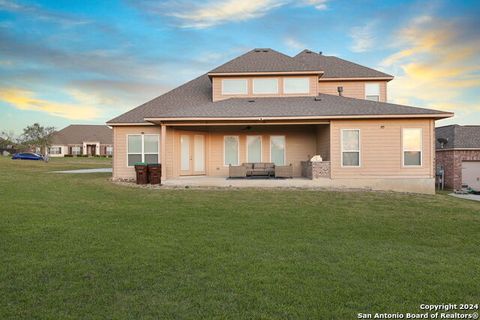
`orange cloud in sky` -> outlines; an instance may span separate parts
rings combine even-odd
[[[479,62],[480,40],[466,35],[467,30],[457,22],[446,21],[427,16],[422,16],[411,21],[408,27],[401,29],[392,40],[394,46],[399,49],[381,62],[381,66],[387,70],[402,70],[401,75],[389,84],[390,96],[394,102],[412,104],[414,99],[422,100],[423,106],[453,111],[470,109],[480,111],[480,104],[478,100],[470,103],[465,100],[465,92],[473,88],[480,87],[480,66]]]
[[[86,105],[80,104],[59,103],[37,98],[35,96],[33,92],[20,89],[12,88],[10,89],[0,89],[0,99],[12,105],[16,108],[22,110],[28,110],[44,112],[56,116],[74,120],[91,120],[99,117],[101,113],[98,108]]]

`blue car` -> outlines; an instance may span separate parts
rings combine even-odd
[[[44,160],[44,158],[42,155],[34,153],[17,153],[12,156],[13,161],[14,160]]]

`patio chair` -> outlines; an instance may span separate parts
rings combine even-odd
[[[246,178],[247,171],[246,167],[242,165],[238,166],[235,166],[229,165],[229,178]]]
[[[276,165],[274,169],[275,178],[293,178],[293,167],[291,163],[290,165],[278,166]]]

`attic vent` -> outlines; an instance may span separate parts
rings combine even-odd
[[[255,49],[254,52],[261,52],[263,50],[259,49]]]
[[[252,103],[256,101],[252,99],[253,100],[248,100],[249,103]]]
[[[269,51],[265,49],[263,50],[261,51],[263,52],[267,52]]]
[[[322,101],[321,97],[319,96],[317,96],[313,99],[316,101]]]
[[[440,148],[444,148],[444,147],[448,142],[448,138],[443,138],[441,137],[436,140],[439,142],[440,145]]]

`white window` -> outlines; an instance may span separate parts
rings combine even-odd
[[[360,167],[360,129],[342,129],[341,132],[342,166],[345,167]]]
[[[49,154],[61,154],[62,152],[62,148],[57,146],[53,146],[55,147],[50,147],[49,150]]]
[[[366,100],[377,101],[381,100],[380,99],[380,87],[379,83],[366,83],[365,86],[365,96]]]
[[[238,165],[239,163],[239,137],[237,136],[224,136],[224,164],[225,166],[234,165]]]
[[[72,149],[72,153],[73,155],[77,155],[81,154],[81,147],[79,146],[73,146]]]
[[[106,149],[106,154],[109,156],[113,155],[113,146],[107,146]]]
[[[270,161],[274,163],[276,165],[285,165],[285,144],[286,146],[285,140],[285,136],[270,136]]]
[[[133,166],[137,162],[158,163],[159,159],[159,135],[153,134],[148,134],[144,135],[127,135],[127,148],[128,166]]]
[[[247,162],[252,163],[257,163],[262,162],[262,136],[247,136]]]
[[[307,94],[309,93],[310,79],[307,77],[303,78],[284,78],[284,93],[287,94]]]
[[[222,82],[222,95],[246,94],[248,93],[247,84],[247,80],[245,79],[223,79]]]
[[[256,94],[278,94],[278,79],[276,78],[259,78],[257,79],[253,79],[253,93]]]
[[[403,153],[403,162],[404,166],[422,166],[422,128],[405,128],[402,135]]]

